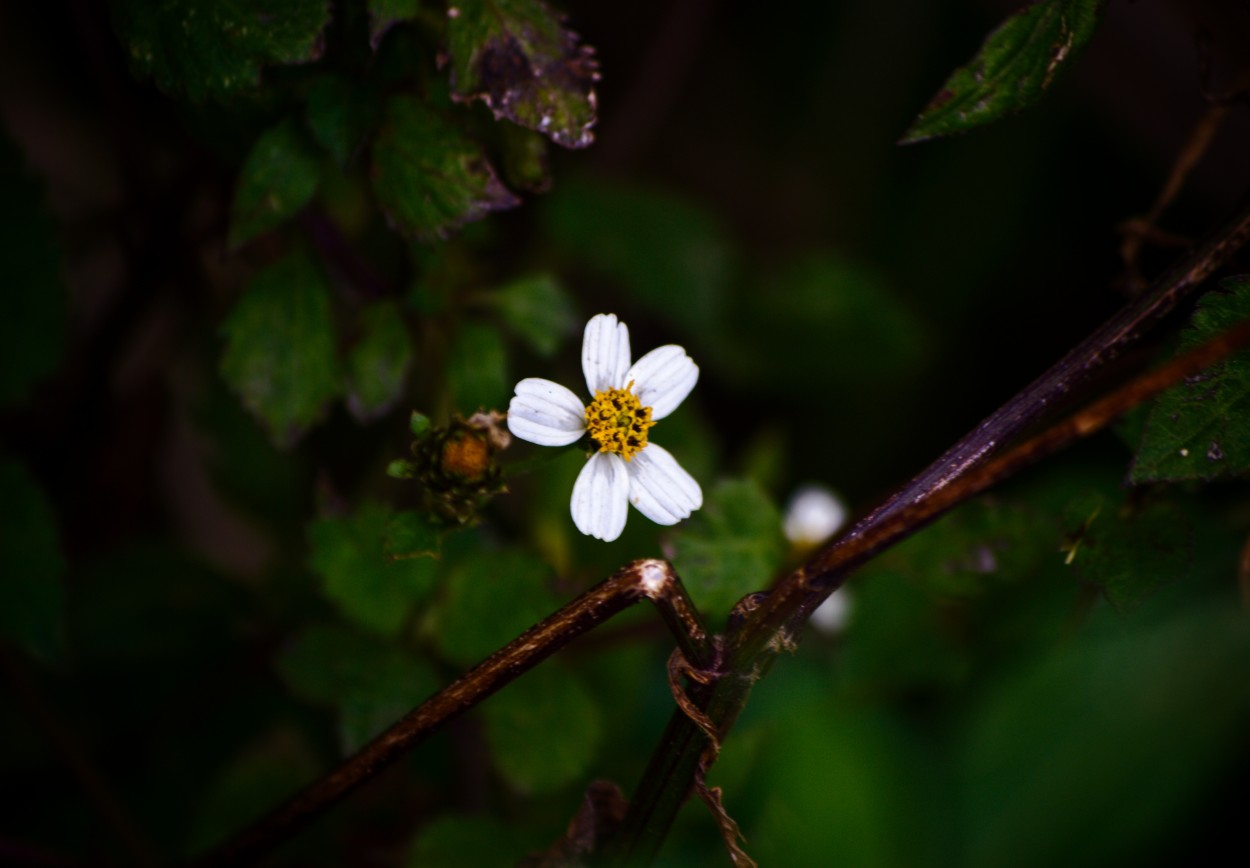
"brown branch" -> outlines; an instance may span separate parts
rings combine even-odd
[[[709,667],[716,661],[715,650],[681,582],[668,563],[651,558],[632,562],[517,638],[419,706],[347,760],[240,835],[228,841],[198,862],[202,867],[251,864],[276,847],[317,816],[389,766],[457,716],[484,700],[579,636],[644,598],[654,602],[666,623],[675,629],[681,653]]]

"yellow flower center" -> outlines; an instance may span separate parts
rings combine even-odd
[[[595,399],[585,410],[587,429],[592,438],[599,443],[600,451],[619,454],[628,461],[646,447],[648,442],[647,432],[655,423],[651,420],[652,408],[641,406],[639,399],[629,391],[630,384],[624,389],[609,389],[605,391],[597,391]]]

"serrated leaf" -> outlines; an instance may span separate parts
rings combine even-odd
[[[314,196],[321,180],[318,156],[299,123],[292,118],[271,128],[261,135],[244,161],[237,184],[230,217],[229,245],[235,248],[257,236],[278,226],[297,214]]]
[[[1135,483],[1158,481],[1207,480],[1250,473],[1250,351],[1244,350],[1164,393],[1154,403],[1147,416],[1140,445],[1131,470],[1131,480]],[[1182,335],[1179,352],[1190,351],[1250,318],[1250,275],[1224,280],[1221,291],[1211,292],[1202,298],[1191,322]]]
[[[413,357],[411,337],[405,325],[400,307],[397,302],[387,301],[371,305],[361,312],[361,336],[346,358],[347,407],[358,420],[366,422],[386,414],[400,397]]]
[[[168,0],[156,3],[139,0],[121,0],[115,6],[115,21],[135,73],[153,79],[163,91],[185,94],[196,102],[210,97],[221,100],[258,88],[263,67],[307,63],[320,58],[324,48],[323,32],[329,20],[329,4],[324,0]]]
[[[353,753],[439,689],[439,680],[429,665],[398,648],[338,625],[317,625],[306,629],[282,650],[275,662],[275,669],[291,691],[307,701],[335,709],[338,716],[344,754]]]
[[[435,558],[439,557],[443,533],[415,511],[402,511],[391,516],[387,523],[384,541],[384,553],[392,560],[426,557]]]
[[[0,225],[5,229],[0,235],[0,258],[6,272],[5,313],[0,318],[0,406],[9,406],[25,400],[32,388],[55,369],[60,359],[64,342],[67,294],[59,273],[60,257],[52,224],[44,206],[41,185],[25,168],[22,155],[0,128]]]
[[[593,698],[574,674],[549,663],[533,670],[483,706],[486,734],[498,770],[516,791],[528,795],[548,793],[583,779],[601,741],[602,721]]]
[[[384,506],[367,502],[352,516],[318,519],[309,528],[309,566],[322,578],[322,592],[356,623],[378,634],[389,637],[397,634],[414,605],[426,599],[434,588],[439,564],[428,557],[392,561],[384,551],[387,526],[392,515]]]
[[[46,663],[56,662],[63,655],[65,597],[62,579],[65,568],[52,507],[36,482],[24,467],[11,459],[0,457],[0,568],[0,637],[13,643],[36,659]]]
[[[462,225],[480,219],[493,211],[515,207],[520,201],[501,184],[479,145],[458,128],[412,96],[398,96],[387,102],[384,121],[372,150],[374,191],[395,229],[405,235],[424,240],[443,238]]]
[[[328,287],[318,268],[306,257],[298,254],[285,258],[256,275],[222,326],[226,342],[220,372],[245,406],[265,424],[274,442],[287,446],[318,418],[341,390]]]
[[[308,126],[318,143],[328,151],[340,167],[345,167],[352,161],[379,120],[380,112],[379,100],[375,94],[360,87],[353,81],[334,75],[325,75],[317,78],[309,86],[305,99],[305,114]]]
[[[490,293],[485,300],[507,325],[524,339],[540,355],[549,357],[553,355],[563,340],[576,332],[577,322],[570,299],[558,282],[549,275],[537,275],[512,282]]]
[[[497,329],[477,323],[466,323],[458,332],[450,350],[447,362],[447,382],[455,406],[467,414],[479,408],[500,407],[507,400],[509,388],[506,375],[506,360],[502,338]]]
[[[1064,515],[1072,534],[1068,546],[1070,564],[1081,579],[1097,586],[1111,605],[1122,614],[1131,614],[1162,586],[1187,577],[1191,571],[1193,551],[1193,531],[1185,512],[1168,503],[1153,503],[1120,507],[1096,494],[1070,504]]]
[[[1033,105],[1052,84],[1060,72],[1070,64],[1090,40],[1101,18],[1106,0],[1040,0],[1009,17],[988,36],[972,61],[954,72],[900,140],[905,144],[965,131],[989,123]]]
[[[475,552],[460,562],[447,578],[443,597],[432,621],[437,646],[450,660],[466,668],[478,662],[556,610],[562,602],[550,589],[551,570],[546,564],[530,555],[515,551]]]
[[[459,0],[449,12],[448,47],[451,58],[453,95],[463,100],[481,99],[498,118],[505,118],[544,135],[566,148],[587,147],[594,140],[590,129],[598,118],[594,84],[599,78],[593,48],[579,45],[578,36],[562,26],[561,17],[540,0]]]
[[[717,484],[705,498],[704,506],[673,533],[674,566],[698,607],[711,622],[721,624],[734,605],[746,594],[767,588],[772,582],[786,552],[780,514],[770,498],[755,482],[748,480],[726,480]]]
[[[382,39],[390,28],[399,22],[413,18],[417,13],[420,6],[420,0],[368,0],[368,12],[371,47],[376,51]]]

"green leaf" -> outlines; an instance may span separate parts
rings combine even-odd
[[[1131,613],[1163,585],[1187,577],[1191,571],[1193,551],[1193,530],[1184,511],[1169,503],[1158,502],[1120,507],[1097,494],[1074,501],[1065,512],[1068,526],[1074,530],[1068,545],[1068,561],[1081,579],[1098,586],[1110,604],[1123,614]]]
[[[236,248],[255,237],[280,225],[297,214],[313,197],[319,185],[320,171],[317,155],[298,121],[289,119],[267,130],[260,136],[243,164],[232,204],[229,233],[229,246]]]
[[[489,866],[518,864],[527,853],[543,843],[491,817],[442,816],[422,827],[411,848],[404,864],[410,868],[472,868]]]
[[[120,0],[115,5],[115,23],[136,74],[151,77],[163,91],[185,94],[195,101],[211,98],[222,100],[258,88],[263,66],[302,64],[319,59],[324,49],[323,31],[329,20],[329,4],[324,0],[167,0],[155,3],[144,0]]]
[[[366,501],[353,516],[318,519],[309,528],[309,566],[322,578],[322,592],[356,623],[382,636],[393,636],[398,633],[414,604],[425,600],[434,589],[438,566],[431,558],[418,558],[393,561],[385,556],[384,545],[390,514],[386,508]]]
[[[506,361],[502,337],[494,327],[468,322],[460,328],[451,347],[447,363],[447,382],[456,408],[468,413],[480,408],[500,407],[507,401],[509,390],[506,373]]]
[[[344,754],[353,753],[439,689],[439,680],[428,664],[393,646],[337,625],[316,625],[306,629],[282,650],[274,664],[278,674],[294,694],[310,702],[334,708],[338,716]]]
[[[24,467],[11,459],[0,457],[0,532],[0,637],[13,642],[26,653],[45,663],[58,662],[64,651],[64,592],[62,578],[65,568],[52,507],[35,481]]]
[[[525,340],[540,355],[548,357],[553,355],[563,340],[576,332],[577,321],[570,301],[565,291],[553,277],[544,274],[517,280],[490,293],[485,300],[508,326]]]
[[[549,662],[533,670],[483,706],[486,734],[498,770],[514,789],[525,795],[548,793],[583,779],[601,741],[602,723],[594,699],[572,673]]]
[[[987,37],[980,50],[970,63],[956,70],[909,128],[900,141],[905,144],[965,131],[994,121],[1029,107],[1038,101],[1063,69],[1072,62],[1090,40],[1101,18],[1106,0],[1040,0],[1009,17]]]
[[[256,275],[223,325],[226,344],[221,363],[222,376],[241,399],[244,405],[266,425],[273,440],[280,445],[288,445],[323,414],[326,407],[342,390],[336,354],[328,287],[318,268],[304,255],[291,255]]]
[[[746,594],[765,589],[772,583],[786,550],[780,514],[768,496],[755,482],[748,480],[726,480],[717,484],[705,499],[704,506],[673,533],[674,566],[698,607],[711,622],[722,623],[732,607]]]
[[[551,569],[543,562],[525,553],[507,550],[496,552],[477,551],[464,558],[447,578],[443,597],[431,620],[439,650],[455,663],[465,667],[475,664],[556,610],[563,603],[550,589]]]
[[[384,540],[384,553],[392,560],[427,557],[436,558],[440,556],[442,534],[416,511],[402,511],[391,516],[387,522]]]
[[[561,17],[540,0],[459,0],[449,12],[448,37],[453,94],[461,100],[481,99],[498,118],[505,118],[548,137],[568,149],[586,147],[593,141],[591,129],[597,119],[594,85],[599,78],[593,49],[579,44],[577,35],[561,27]]]
[[[483,217],[493,211],[515,207],[520,201],[500,183],[480,147],[458,128],[413,97],[400,95],[387,102],[384,121],[372,151],[374,191],[395,229],[405,235],[424,240],[447,237],[452,230]]]
[[[53,226],[44,207],[41,183],[25,169],[22,155],[0,129],[0,225],[5,229],[0,235],[0,262],[4,263],[6,282],[4,315],[0,317],[0,407],[12,406],[25,400],[33,387],[55,370],[61,356],[65,337],[66,290],[59,273],[60,259]]]
[[[546,193],[551,187],[550,164],[547,141],[543,136],[513,124],[498,124],[495,128],[498,140],[498,148],[501,155],[501,169],[505,179],[513,188],[536,193]]]
[[[398,302],[386,301],[371,305],[361,312],[361,335],[346,359],[347,405],[354,416],[362,422],[373,420],[388,413],[402,394],[405,379],[413,359],[413,347]]]
[[[340,167],[349,165],[365,143],[380,117],[380,105],[376,95],[350,80],[335,75],[322,75],[311,83],[306,94],[305,103],[307,124],[317,142],[329,152]]]
[[[388,30],[397,23],[415,17],[420,6],[420,0],[367,0],[370,35],[370,44],[375,51]]]
[[[1154,403],[1145,422],[1144,433],[1131,470],[1131,480],[1135,483],[1233,477],[1250,472],[1250,350],[1243,351],[1164,393]],[[1191,322],[1182,335],[1179,353],[1194,349],[1250,318],[1250,275],[1224,280],[1221,291],[1209,292],[1200,302]]]

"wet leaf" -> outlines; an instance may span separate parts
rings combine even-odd
[[[587,147],[593,140],[591,129],[597,119],[594,86],[599,76],[592,48],[580,45],[577,35],[562,26],[561,17],[540,0],[458,0],[449,10],[448,36],[453,92],[461,100],[482,100],[498,118],[504,118],[541,133],[566,148]]]
[[[0,259],[6,271],[5,310],[0,319],[0,407],[22,402],[37,383],[52,373],[60,359],[64,342],[67,293],[59,273],[60,257],[52,224],[44,207],[42,186],[25,168],[22,155],[0,129],[0,225],[5,229],[0,235]]]
[[[52,507],[36,482],[22,465],[8,458],[0,457],[0,563],[0,639],[11,641],[28,654],[45,663],[57,662],[64,652],[64,613],[65,595],[62,579],[65,568]]]
[[[598,709],[592,697],[574,674],[549,662],[531,671],[483,706],[487,738],[498,770],[516,791],[529,795],[548,793],[583,779],[601,741],[602,727]]]
[[[372,151],[374,191],[395,229],[405,235],[424,240],[447,237],[455,228],[482,218],[493,211],[515,207],[520,201],[501,184],[479,145],[458,128],[413,97],[399,95],[387,103],[384,121]]]
[[[719,483],[705,497],[704,506],[673,532],[674,566],[698,607],[713,624],[720,625],[732,607],[746,594],[765,589],[772,583],[786,550],[780,514],[766,493],[753,481],[726,480]]]
[[[360,313],[362,333],[346,359],[347,405],[354,416],[362,422],[373,420],[389,412],[402,393],[405,380],[413,358],[413,347],[398,304],[391,300],[370,305]]]
[[[372,48],[376,51],[382,39],[390,28],[400,22],[414,17],[417,13],[420,6],[420,0],[368,0],[368,10],[370,29],[370,41]]]
[[[356,623],[378,634],[389,637],[398,633],[415,604],[425,600],[435,588],[438,563],[430,558],[392,560],[385,555],[385,542],[390,513],[384,506],[367,502],[360,507],[354,515],[316,520],[309,528],[309,566],[322,578],[322,592]]]
[[[467,414],[479,408],[487,409],[500,407],[508,400],[509,390],[506,374],[506,360],[502,338],[497,329],[483,324],[467,323],[459,330],[452,345],[447,364],[448,383],[455,407]]]
[[[1095,31],[1105,5],[1105,0],[1040,0],[1009,17],[989,35],[971,62],[955,71],[903,136],[901,143],[908,144],[964,131],[989,123],[1033,105],[1083,49]]]
[[[317,153],[298,121],[290,118],[262,133],[245,160],[238,180],[230,216],[229,245],[236,248],[255,237],[280,225],[297,214],[314,197],[321,179]]]
[[[256,275],[222,326],[226,341],[221,367],[222,376],[241,399],[244,405],[265,424],[273,440],[280,445],[291,445],[320,415],[341,390],[328,287],[318,268],[306,256],[296,254],[282,260]]]
[[[1161,395],[1148,412],[1140,445],[1131,470],[1133,483],[1200,479],[1205,480],[1242,475],[1250,472],[1250,351],[1245,350]],[[1196,348],[1250,318],[1250,275],[1224,280],[1221,290],[1205,295],[1181,338],[1179,353]]]
[[[277,672],[293,693],[310,702],[333,708],[337,714],[344,754],[353,753],[439,689],[439,679],[428,664],[396,647],[339,625],[315,625],[306,629],[282,650],[275,662]]]
[[[544,274],[517,280],[490,293],[486,298],[487,303],[511,329],[520,335],[539,355],[551,357],[564,339],[576,333],[577,322],[569,296],[553,277]]]
[[[139,76],[152,77],[163,91],[184,94],[198,102],[210,97],[223,100],[259,87],[263,67],[307,63],[318,59],[324,50],[323,31],[331,15],[327,0],[259,0],[245,3],[238,0],[166,0],[157,4],[140,0],[122,0],[114,6],[114,21],[134,70]]]

